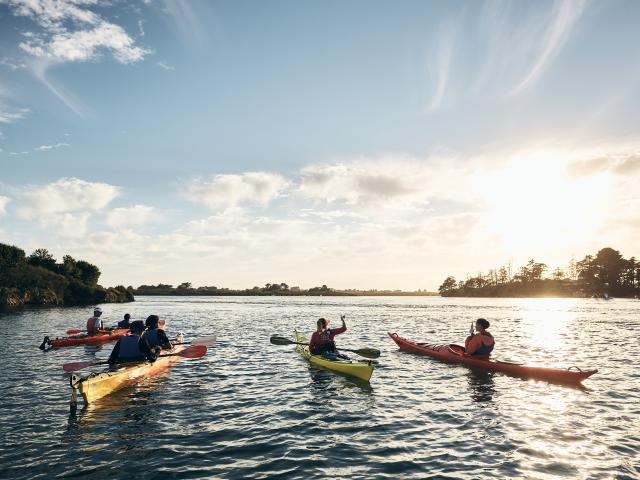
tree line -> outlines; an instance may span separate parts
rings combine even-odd
[[[452,276],[447,277],[438,289],[441,296],[502,297],[558,296],[563,297],[638,297],[640,293],[640,262],[633,257],[626,260],[618,250],[607,247],[601,249],[594,255],[588,255],[579,261],[571,260],[565,269],[557,268],[550,272],[546,264],[531,260],[512,275],[511,263],[489,271],[484,274],[480,273],[463,281],[458,281]]]
[[[190,282],[185,282],[175,287],[169,284],[147,285],[141,285],[131,291],[136,295],[167,295],[190,296],[403,296],[426,295],[435,295],[435,293],[420,290],[407,292],[399,290],[380,290],[334,289],[325,285],[304,289],[297,286],[290,287],[287,283],[268,283],[261,287],[256,286],[245,289],[232,289],[214,286],[193,287]]]
[[[77,260],[69,255],[63,256],[62,262],[58,262],[47,249],[41,248],[26,256],[25,251],[15,246],[0,243],[0,305],[16,306],[28,304],[33,305],[79,305],[103,303],[128,302],[134,300],[133,293],[122,286],[107,288],[98,285],[100,271],[98,267],[83,260]]]

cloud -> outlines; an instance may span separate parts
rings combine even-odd
[[[9,155],[14,156],[18,156],[27,155],[30,153],[27,151],[23,151],[19,152],[9,152]]]
[[[29,112],[30,114],[30,109],[26,108],[13,109],[3,106],[0,102],[0,123],[4,123],[6,124],[13,123],[20,120],[24,119]]]
[[[163,69],[172,71],[176,68],[172,66],[165,63],[165,62],[160,61],[156,63],[156,65]]]
[[[6,214],[6,208],[7,204],[12,200],[9,197],[3,196],[0,195],[0,216],[4,216],[2,215]]]
[[[448,24],[442,28],[435,43],[435,47],[429,60],[428,68],[431,75],[434,80],[434,92],[428,107],[428,111],[435,111],[440,107],[444,98],[450,71],[450,67],[453,48],[455,37],[455,30],[452,24]]]
[[[145,36],[145,32],[143,26],[143,20],[138,20],[138,24],[139,34],[141,36]]]
[[[20,189],[14,189],[18,216],[25,219],[43,219],[51,215],[78,212],[93,212],[101,210],[120,194],[120,188],[109,184],[89,182],[76,178],[62,178],[58,181],[45,185],[30,185]],[[81,222],[83,218],[73,217],[66,217],[67,221],[76,220]]]
[[[27,68],[27,64],[24,62],[20,60],[16,60],[12,58],[8,57],[3,57],[5,58],[0,59],[0,65],[8,68],[13,71],[20,69],[22,69]]]
[[[103,11],[103,7],[110,6],[112,2],[97,0],[75,0],[69,1],[47,0],[7,0],[10,10],[15,16],[28,17],[40,27],[38,31],[22,31],[23,40],[18,47],[32,57],[27,63],[39,80],[55,95],[73,111],[82,117],[82,111],[62,87],[53,85],[47,78],[47,71],[53,66],[68,62],[97,61],[103,52],[109,52],[115,60],[123,64],[131,64],[143,60],[151,51],[138,45],[122,27],[103,18],[97,11]]]
[[[143,59],[150,51],[134,45],[134,41],[121,26],[104,21],[89,30],[80,30],[72,32],[65,31],[44,37],[40,36],[19,44],[20,48],[31,55],[36,57],[49,59],[56,62],[74,62],[95,60],[100,49],[110,50],[117,61],[124,64],[135,63]]]
[[[613,154],[606,156],[602,156],[574,161],[567,166],[567,172],[571,177],[576,178],[587,176],[609,171],[619,175],[627,175],[636,173],[640,173],[640,153],[635,153],[617,154]]]
[[[535,60],[524,77],[510,93],[511,96],[517,95],[534,84],[548,67],[561,50],[569,37],[575,25],[581,16],[586,5],[586,1],[582,0],[569,1],[569,0],[555,1],[553,14],[553,18],[539,45],[539,51]]]
[[[250,173],[236,174],[216,175],[212,177],[201,177],[191,180],[186,186],[183,193],[186,198],[193,202],[203,204],[213,209],[234,206],[245,203],[265,205],[280,195],[287,183],[281,175],[262,172],[248,172]]]
[[[58,144],[46,145],[42,145],[33,149],[36,151],[44,151],[58,148],[63,147],[67,147],[71,145],[67,143],[56,143]]]
[[[158,220],[159,216],[153,207],[142,205],[136,205],[132,207],[112,209],[107,215],[106,220],[107,224],[116,230],[119,230],[139,227],[150,222]]]
[[[88,221],[91,215],[87,212],[71,213],[67,212],[65,213],[59,213],[49,214],[39,219],[40,226],[46,229],[55,232],[57,236],[63,239],[78,239],[86,237],[88,230]]]

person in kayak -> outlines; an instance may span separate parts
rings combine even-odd
[[[119,322],[118,321],[117,327],[120,328],[130,328],[131,323],[130,321],[130,317],[131,317],[129,313],[127,313],[124,315],[124,319]]]
[[[156,351],[150,347],[146,340],[141,337],[145,328],[142,321],[133,321],[130,327],[130,334],[118,340],[111,353],[108,360],[108,364],[112,366],[118,363],[141,361],[147,360],[151,362],[155,361],[157,357]]]
[[[147,341],[151,348],[157,347],[161,349],[169,350],[173,348],[173,346],[163,329],[159,328],[160,319],[158,315],[150,315],[147,319],[145,323],[147,330],[143,333],[142,338]]]
[[[344,315],[341,316],[342,326],[338,328],[332,329],[327,328],[329,321],[324,318],[320,318],[317,322],[317,330],[312,335],[309,344],[309,350],[312,355],[321,355],[331,360],[349,358],[344,355],[337,353],[334,337],[339,334],[344,333],[347,329]]]
[[[485,318],[478,318],[475,323],[475,328],[476,334],[474,334],[472,329],[471,334],[465,339],[465,354],[467,355],[488,357],[491,353],[495,345],[494,337],[486,330],[490,327],[490,323]]]
[[[109,331],[106,329],[104,329],[103,322],[101,318],[102,313],[102,309],[99,307],[95,307],[93,316],[87,320],[86,327],[88,335],[96,335],[102,333],[106,333]]]

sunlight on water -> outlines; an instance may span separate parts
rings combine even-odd
[[[577,317],[576,307],[578,299],[564,299],[545,298],[541,299],[528,299],[518,302],[520,309],[518,313],[521,319],[521,327],[523,340],[532,351],[558,350],[566,348],[570,339],[568,338],[569,330]]]

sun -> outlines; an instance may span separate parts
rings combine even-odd
[[[591,239],[597,229],[607,217],[611,184],[609,176],[605,173],[586,177],[573,178],[567,172],[567,167],[574,159],[574,155],[555,152],[539,152],[517,157],[503,168],[478,175],[476,181],[481,204],[485,208],[484,225],[491,234],[498,235],[506,248],[521,249],[583,244],[585,239]]]

